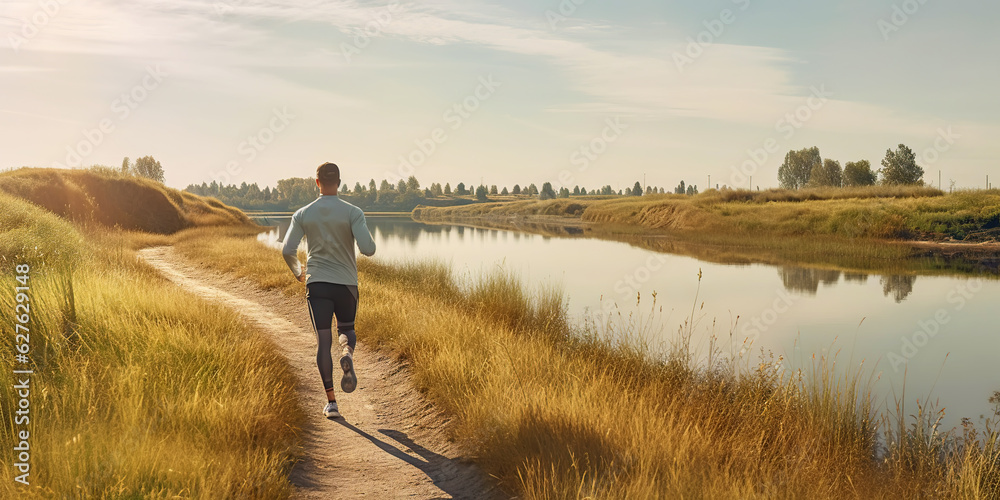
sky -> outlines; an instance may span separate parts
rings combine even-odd
[[[845,0],[825,3],[796,0],[513,0],[504,2],[441,0],[420,2],[273,0],[4,0],[0,7],[0,168],[121,165],[123,157],[153,156],[165,167],[167,185],[179,188],[203,182],[275,184],[280,178],[312,176],[323,161],[337,162],[347,185],[415,175],[425,187],[432,182],[499,185],[631,186],[635,181],[670,188],[679,183],[764,188],[777,186],[777,169],[788,150],[818,146],[823,157],[845,162],[866,159],[876,168],[888,149],[904,143],[915,151],[929,183],[970,189],[1000,182],[1000,102],[995,93],[1000,86],[1000,35],[991,24],[1000,14],[1000,4],[975,0]]]

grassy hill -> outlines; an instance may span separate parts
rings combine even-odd
[[[241,225],[252,223],[239,209],[227,206],[212,198],[207,198],[170,188],[149,179],[122,174],[114,169],[100,168],[81,170],[70,170],[46,168],[22,168],[0,173],[0,191],[26,200],[74,222],[163,234],[171,234],[186,228],[208,225]]]

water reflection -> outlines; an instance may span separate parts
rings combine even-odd
[[[778,273],[786,290],[810,295],[816,295],[820,285],[829,286],[838,284],[843,276],[844,283],[861,284],[867,283],[868,275],[861,273],[847,273],[836,270],[828,270],[790,266],[782,266],[778,268]],[[884,297],[891,297],[897,304],[902,302],[913,293],[916,275],[884,275],[879,277],[879,281]]]
[[[913,291],[913,286],[916,280],[916,276],[895,275],[885,276],[880,277],[880,283],[883,289],[883,294],[887,297],[892,296],[896,303],[902,303]]]
[[[807,293],[814,296],[817,292],[820,284],[831,285],[838,283],[841,275],[841,271],[793,267],[789,266],[783,266],[777,269],[786,290],[791,291]]]
[[[862,274],[856,273],[844,272],[844,278],[845,282],[850,283],[854,283],[863,284],[867,282],[868,276],[867,274]]]

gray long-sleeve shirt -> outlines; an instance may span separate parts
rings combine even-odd
[[[363,210],[333,195],[322,195],[313,202],[295,212],[284,239],[283,254],[286,262],[297,279],[301,276],[302,270],[297,255],[298,244],[305,235],[307,251],[306,283],[323,282],[357,286],[357,267],[354,247],[355,243],[362,254],[370,256],[375,253],[376,245],[367,226]]]

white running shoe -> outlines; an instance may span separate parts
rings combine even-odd
[[[324,416],[328,418],[340,418],[341,414],[339,413],[338,408],[336,401],[329,401],[325,407],[323,411]]]

